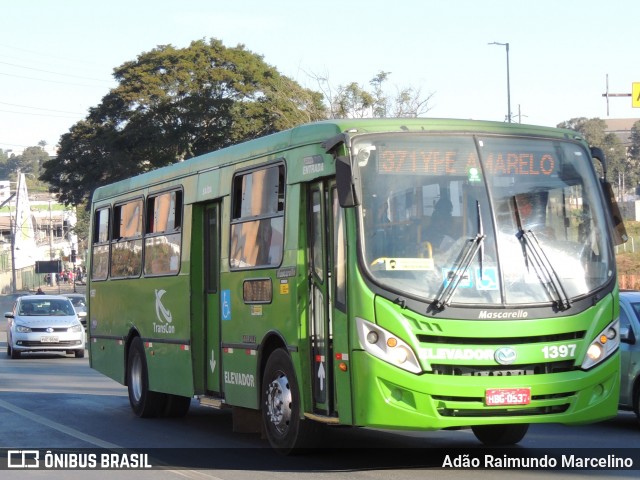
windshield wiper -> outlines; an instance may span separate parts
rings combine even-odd
[[[482,266],[484,259],[484,250],[483,243],[486,236],[484,233],[479,202],[476,201],[478,220],[478,231],[475,237],[469,239],[456,261],[454,270],[448,272],[447,277],[448,283],[443,288],[438,296],[432,305],[438,310],[442,310],[449,302],[466,273],[476,255],[480,250],[480,274],[482,278]]]
[[[522,224],[515,196],[512,198],[518,231],[515,235],[521,243],[526,267],[529,270],[529,259],[530,259],[536,274],[544,287],[545,287],[550,298],[555,299],[556,305],[559,310],[566,310],[571,306],[571,302],[565,290],[560,277],[557,272],[553,267],[538,239],[532,230],[524,230]]]

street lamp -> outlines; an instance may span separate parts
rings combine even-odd
[[[510,89],[509,54],[509,43],[490,42],[489,45],[497,45],[506,47],[507,71],[507,98],[508,108],[507,119],[510,124],[511,122],[511,108]]]

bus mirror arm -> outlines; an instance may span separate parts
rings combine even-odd
[[[603,177],[606,181],[607,175],[607,163],[605,155],[602,149],[598,147],[590,147],[590,150],[592,158],[598,159],[600,162],[602,166],[603,173]]]

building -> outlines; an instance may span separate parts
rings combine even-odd
[[[621,143],[628,148],[631,144],[631,130],[633,126],[636,122],[640,121],[640,118],[625,118],[623,119],[605,119],[607,127],[606,132],[609,133],[614,133],[620,139]]]
[[[55,197],[49,194],[28,194],[24,174],[19,174],[17,184],[5,180],[0,182],[0,294],[8,293],[14,290],[34,289],[44,282],[44,274],[36,274],[36,261],[61,260],[64,268],[73,267],[69,262],[72,249],[77,251],[78,240],[73,230],[77,220],[75,210],[58,203]]]

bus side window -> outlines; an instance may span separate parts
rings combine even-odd
[[[110,208],[101,208],[95,212],[94,217],[92,254],[91,271],[91,278],[94,280],[104,280],[108,277],[109,257],[109,252]]]
[[[182,191],[173,191],[151,196],[147,199],[144,268],[145,275],[166,275],[177,274],[180,268],[181,246],[182,200]]]
[[[113,231],[111,245],[111,276],[122,278],[139,276],[141,272],[142,262],[142,199],[135,199],[135,200],[115,206],[114,211]]]
[[[263,267],[272,267],[280,265],[282,259],[284,242],[284,194],[285,184],[284,165],[276,165],[240,174],[233,179],[230,260],[231,267],[237,269]]]

